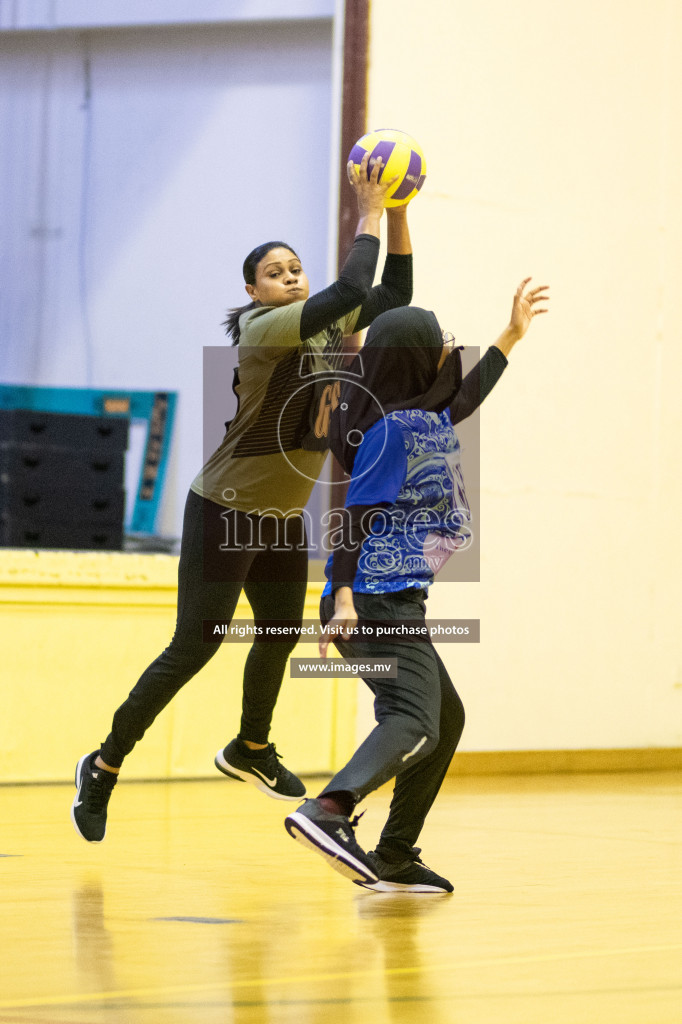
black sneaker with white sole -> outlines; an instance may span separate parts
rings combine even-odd
[[[251,751],[238,736],[217,753],[214,762],[219,771],[230,777],[253,784],[261,791],[273,798],[284,800],[299,800],[305,796],[306,788],[302,781],[281,763],[281,756],[271,742],[264,750]]]
[[[71,818],[76,830],[86,841],[94,843],[102,842],[106,834],[107,806],[111,793],[117,781],[117,774],[97,767],[94,763],[99,751],[82,756],[78,763],[75,775],[75,784],[78,790],[71,807]]]
[[[414,848],[414,857],[398,863],[387,862],[375,851],[368,851],[367,856],[378,877],[377,882],[359,883],[376,892],[434,893],[451,893],[454,887],[449,881],[432,870],[421,861],[418,848]]]
[[[309,849],[322,856],[333,869],[357,884],[364,885],[378,881],[378,877],[367,855],[357,842],[354,832],[359,816],[351,820],[347,816],[326,812],[317,799],[307,799],[298,810],[285,817],[285,826],[290,835]]]

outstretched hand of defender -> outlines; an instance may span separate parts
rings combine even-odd
[[[531,289],[527,289],[532,278],[528,277],[521,282],[514,295],[512,310],[509,327],[518,340],[524,336],[534,316],[545,313],[549,310],[545,304],[549,299],[549,286],[541,286]]]
[[[528,277],[521,282],[514,295],[510,322],[494,344],[507,358],[513,347],[525,334],[532,320],[535,316],[548,311],[546,304],[549,300],[549,286],[539,286],[535,288],[527,288],[532,278]]]

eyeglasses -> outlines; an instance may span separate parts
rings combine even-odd
[[[452,333],[443,330],[442,332],[442,338],[444,347],[453,345],[451,344],[455,341],[455,337]]]

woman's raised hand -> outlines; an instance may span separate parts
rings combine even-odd
[[[359,221],[356,234],[369,233],[379,236],[380,230],[380,220],[385,207],[385,201],[387,192],[397,179],[397,175],[390,179],[378,179],[383,165],[381,157],[377,158],[368,177],[367,170],[369,159],[369,153],[365,153],[358,168],[352,161],[348,161],[347,170],[349,181],[356,194],[358,206]]]
[[[514,295],[510,322],[494,344],[507,357],[516,342],[524,336],[534,316],[548,311],[546,303],[549,299],[548,291],[550,286],[541,286],[531,289],[527,289],[532,278],[528,277],[521,282]]]
[[[546,305],[539,305],[549,300],[548,290],[550,286],[540,286],[532,289],[526,290],[532,278],[528,277],[521,282],[514,295],[512,310],[509,327],[516,335],[518,340],[524,336],[534,316],[548,312]]]

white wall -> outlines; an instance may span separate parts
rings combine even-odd
[[[0,29],[43,29],[137,25],[223,22],[306,19],[318,17],[331,17],[334,12],[334,0],[293,0],[284,6],[279,0],[95,0],[31,0],[0,0]]]
[[[315,290],[327,284],[332,88],[332,20],[80,32],[0,32],[0,157],[1,233],[0,380],[7,383],[179,390],[180,396],[173,468],[161,527],[167,533],[179,535],[185,492],[202,463],[202,348],[225,343],[221,324],[226,308],[246,301],[240,269],[245,255],[256,243],[282,237],[299,250]]]
[[[410,209],[416,254],[415,304],[433,308],[460,342],[486,346],[506,322],[513,289],[525,274],[552,285],[552,310],[515,349],[503,380],[482,409],[482,582],[434,586],[429,603],[431,617],[481,617],[481,645],[441,647],[468,711],[465,750],[563,749],[673,746],[682,744],[680,497],[680,415],[682,223],[679,186],[682,176],[682,7],[673,0],[575,0],[568,2],[429,0],[417,18],[408,0],[372,0],[370,125],[400,127],[418,137],[428,159],[428,181]]]

